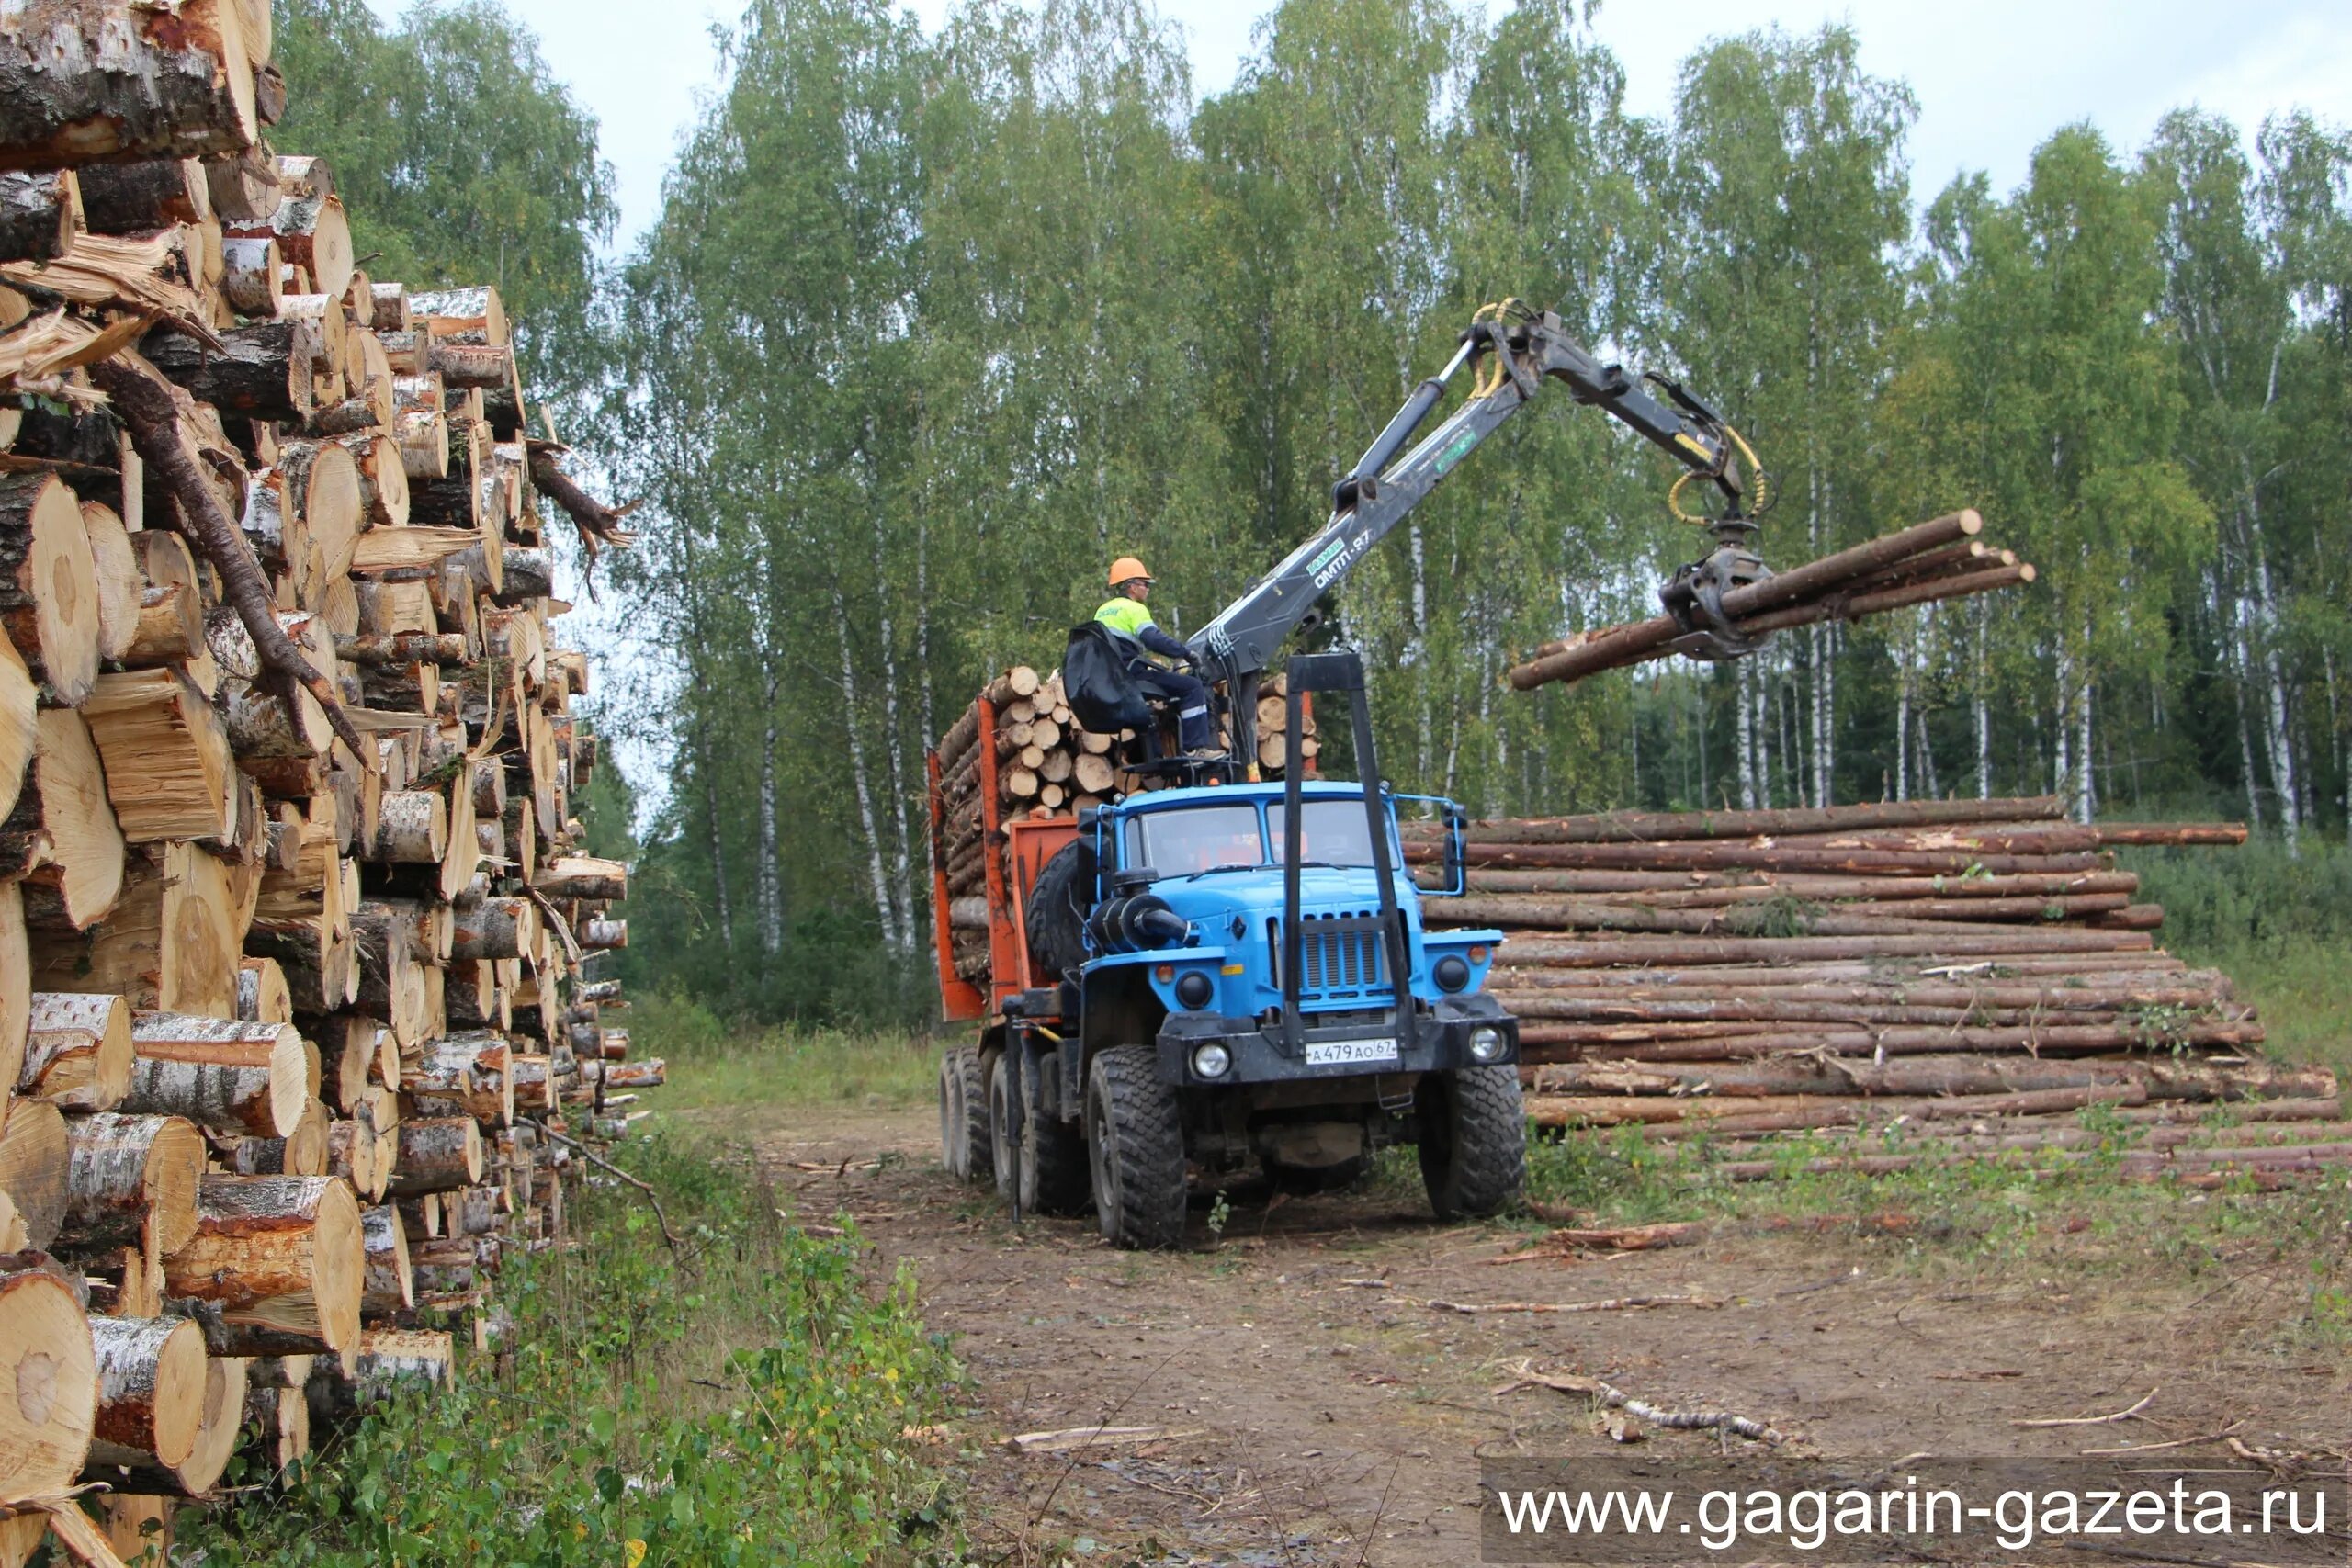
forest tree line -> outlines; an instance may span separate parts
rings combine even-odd
[[[1651,612],[1655,583],[1706,544],[1665,512],[1669,463],[1560,395],[1516,418],[1351,578],[1325,634],[1365,650],[1387,773],[1484,814],[2058,791],[2085,814],[2241,814],[2290,845],[2344,832],[2352,701],[2352,586],[2341,551],[2352,454],[2352,140],[2290,108],[2254,128],[2182,108],[2142,147],[2113,147],[2086,124],[2052,129],[2018,189],[1913,184],[1908,88],[1861,71],[1846,30],[1713,39],[1688,57],[1665,118],[1627,112],[1623,73],[1576,0],[1526,0],[1492,21],[1438,0],[1291,0],[1270,12],[1230,91],[1196,97],[1177,29],[1129,0],[967,5],[933,34],[873,0],[759,0],[727,38],[724,80],[681,145],[661,216],[573,333],[569,283],[547,291],[602,397],[582,432],[640,511],[644,542],[601,580],[621,635],[602,670],[604,721],[664,772],[642,855],[637,966],[751,1011],[837,1013],[921,998],[928,916],[922,750],[991,671],[1015,660],[1049,667],[1120,553],[1150,562],[1162,625],[1193,629],[1323,520],[1331,484],[1482,304],[1511,296],[1556,311],[1604,356],[1682,379],[1756,443],[1775,479],[1762,547],[1781,565],[1966,504],[2042,573],[2027,592],[1790,635],[1731,666],[1666,665],[1521,696],[1499,684],[1503,667],[1546,638]],[[571,220],[584,234],[610,212],[593,176]]]

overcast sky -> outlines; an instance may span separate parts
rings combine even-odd
[[[1671,6],[1602,0],[1596,27],[1627,68],[1631,108],[1654,115],[1668,107],[1678,63],[1700,39],[1775,23],[1796,31],[1843,19],[1856,29],[1865,69],[1909,82],[1921,107],[1914,136],[1915,198],[1923,200],[1962,169],[1987,169],[2001,191],[2021,181],[2031,148],[2056,127],[2087,117],[2122,148],[2137,147],[2166,109],[2193,102],[2252,126],[2274,109],[2303,106],[2338,122],[2352,122],[2352,30],[2343,11],[2314,0],[2282,0],[2249,10],[2205,0],[1982,0],[1968,7],[1923,5],[1917,0],[1684,0]],[[602,122],[604,150],[618,173],[624,245],[654,219],[664,165],[717,70],[710,27],[741,13],[735,0],[676,0],[654,8],[639,0],[504,0],[537,33],[552,69]],[[1266,5],[1245,0],[1165,0],[1160,9],[1188,30],[1196,92],[1205,96],[1229,85]],[[935,28],[950,8],[949,0],[914,0],[923,25]],[[390,20],[405,0],[369,0]],[[649,9],[667,19],[648,25]]]

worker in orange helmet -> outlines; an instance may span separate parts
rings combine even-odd
[[[1107,579],[1113,596],[1096,611],[1094,619],[1108,627],[1126,658],[1128,671],[1147,697],[1175,705],[1179,715],[1182,748],[1188,757],[1204,760],[1221,758],[1225,754],[1213,744],[1207,687],[1191,673],[1156,662],[1152,654],[1188,666],[1193,657],[1185,645],[1156,627],[1146,604],[1153,581],[1139,558],[1124,556],[1112,564]]]

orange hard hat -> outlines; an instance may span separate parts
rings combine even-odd
[[[1141,560],[1133,557],[1123,557],[1115,560],[1109,570],[1108,585],[1114,590],[1131,580],[1140,578],[1150,581],[1150,575]]]

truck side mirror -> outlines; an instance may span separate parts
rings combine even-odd
[[[1466,812],[1459,806],[1449,802],[1444,809],[1445,843],[1442,866],[1446,886],[1443,891],[1446,896],[1459,896],[1466,890]]]

